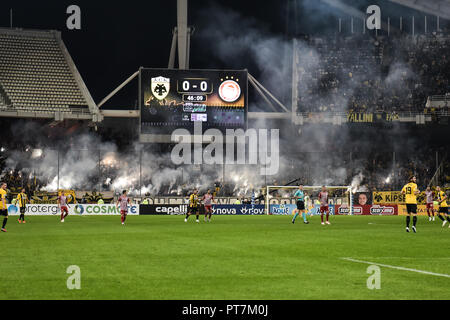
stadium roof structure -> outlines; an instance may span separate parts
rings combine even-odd
[[[389,0],[392,2],[402,5],[430,14],[442,17],[446,19],[450,19],[450,0],[428,0],[424,1],[412,0]]]
[[[50,30],[32,30],[0,28],[0,116],[5,117],[32,118],[47,118],[59,121],[66,119],[90,120],[96,122],[103,120],[99,110],[75,65],[62,39],[60,31]]]

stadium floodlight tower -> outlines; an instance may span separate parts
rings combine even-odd
[[[188,0],[177,0],[177,27],[174,28],[168,66],[168,69],[174,69],[175,63],[175,56],[177,45],[178,43],[178,59],[179,69],[189,69],[190,39],[190,37],[193,33],[193,28],[187,26],[188,18]],[[103,116],[111,117],[130,118],[138,118],[140,114],[135,110],[102,110],[101,112]],[[98,105],[99,108],[112,98],[115,95],[124,87],[133,80],[139,76],[140,72],[138,69],[122,83],[102,100]]]
[[[190,40],[190,36],[192,35],[194,30],[192,27],[188,27],[188,0],[177,0],[177,26],[173,30],[173,34],[171,48],[168,65],[168,69],[173,69],[175,64],[175,54],[177,45],[178,43],[178,69],[189,69]]]
[[[331,197],[328,198],[333,202],[329,204],[332,204],[344,205],[349,207],[348,215],[353,215],[353,193],[352,186],[325,186],[328,191],[332,193]],[[282,186],[268,185],[266,187],[265,202],[265,206],[266,214],[271,214],[270,207],[270,200],[274,198],[271,194],[277,191],[281,193],[279,199],[289,203],[293,198],[294,190],[298,188],[298,185],[288,185]],[[320,191],[322,187],[321,185],[317,186],[309,186],[305,185],[302,190],[306,191],[309,195],[317,195]],[[338,197],[332,195],[337,191],[341,191]]]

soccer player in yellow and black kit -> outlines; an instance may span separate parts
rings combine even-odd
[[[441,190],[439,186],[437,186],[436,189],[436,200],[438,201],[439,205],[438,217],[443,221],[442,227],[444,227],[448,220],[449,223],[450,222],[450,218],[448,214],[448,211],[447,196],[445,192]],[[450,229],[450,224],[449,227]]]
[[[409,179],[409,183],[404,186],[401,191],[402,194],[405,194],[405,201],[407,209],[406,226],[406,232],[410,232],[409,227],[411,213],[413,216],[413,224],[412,229],[414,233],[416,233],[417,211],[417,196],[420,192],[418,189],[416,182],[416,177],[414,176]]]
[[[7,184],[5,183],[1,183],[0,190],[0,215],[3,215],[4,217],[1,230],[3,232],[7,232],[7,230],[5,228],[6,224],[8,220],[8,213],[6,199],[7,191]]]
[[[24,216],[26,209],[26,205],[28,202],[28,198],[24,188],[23,187],[21,191],[17,196],[17,204],[19,205],[20,211],[20,215],[18,221],[20,223],[26,223]]]
[[[188,219],[191,214],[195,213],[196,215],[196,221],[198,224],[199,220],[199,205],[198,190],[196,189],[194,189],[193,193],[190,195],[189,200],[189,207],[184,221],[187,222]]]

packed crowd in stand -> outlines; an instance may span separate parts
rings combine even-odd
[[[444,95],[450,92],[450,37],[439,34],[430,33],[413,37],[409,35],[370,37],[359,33],[348,37],[338,36],[318,38],[311,37],[298,42],[300,55],[296,65],[299,76],[299,89],[298,112],[331,112],[335,111],[356,112],[423,112],[428,97],[432,95]],[[330,146],[325,146],[321,152],[304,152],[292,157],[277,180],[254,183],[250,187],[242,188],[242,180],[235,181],[221,172],[217,172],[208,180],[211,188],[222,196],[249,195],[252,190],[260,191],[260,187],[266,184],[284,185],[297,178],[305,185],[349,185],[354,183],[369,190],[396,190],[403,185],[405,177],[415,174],[421,184],[428,183],[436,170],[435,152],[444,155],[448,151],[432,149],[414,153],[397,152],[394,156],[392,151],[379,152],[375,149],[360,156],[360,152],[342,151],[342,146],[330,140]],[[49,184],[54,177],[46,177],[24,167],[19,163],[12,167],[7,161],[9,151],[19,149],[29,158],[31,147],[26,145],[19,148],[21,134],[6,136],[0,151],[0,179],[8,184],[8,189],[14,194],[24,187],[29,195]],[[121,165],[117,164],[102,165],[89,180],[90,184],[102,190],[110,190],[115,187],[110,183],[120,176]],[[157,195],[184,195],[192,189],[193,182],[182,176],[175,182],[162,183]],[[444,164],[442,183],[450,183],[450,165],[448,161]],[[41,146],[46,144],[31,135],[28,139]],[[143,185],[152,184],[152,177],[143,177]],[[164,162],[161,168],[178,169]],[[444,104],[438,108],[449,111],[449,106]],[[197,184],[204,185],[204,181],[200,177]],[[50,137],[47,142],[49,146],[53,142]],[[84,189],[88,186],[72,186]]]
[[[278,179],[268,178],[265,182],[272,185],[285,185],[295,179],[305,185],[348,185],[355,184],[362,190],[397,190],[404,183],[405,177],[416,175],[422,187],[430,181],[437,168],[436,157],[435,155],[437,150],[439,159],[445,155],[445,149],[430,149],[423,152],[412,154],[407,156],[400,152],[394,153],[378,153],[376,149],[372,153],[361,156],[356,153],[335,153],[333,158],[322,152],[304,153],[291,160],[290,165],[286,166]],[[4,161],[0,161],[2,171],[1,180],[8,184],[8,189],[13,193],[19,192],[21,188],[25,188],[26,192],[31,195],[36,191],[40,191],[52,178],[47,176],[44,180],[34,177],[32,173],[15,169],[6,168]],[[226,177],[225,184],[221,176],[217,176],[213,179],[209,180],[211,185],[203,187],[213,189],[219,196],[239,196],[248,197],[254,189],[259,194],[262,185],[251,185],[247,187],[242,186],[243,180],[235,181]],[[180,181],[172,185],[162,183],[157,195],[163,195],[176,196],[183,195],[191,191],[193,181]],[[445,185],[450,183],[450,166],[448,161],[445,163],[441,182]],[[114,177],[112,168],[99,170],[103,174],[107,172],[109,176]],[[101,190],[109,190],[112,186],[104,184]],[[151,183],[151,178],[146,177],[146,181]],[[98,176],[94,181],[99,181]],[[101,181],[106,180],[102,176]],[[199,179],[199,185],[203,185]],[[83,189],[86,186],[78,186]],[[119,173],[118,168],[115,174]]]
[[[423,112],[428,96],[435,95],[444,95],[450,92],[450,36],[432,34],[413,37],[409,35],[371,38],[360,34],[348,37],[312,38],[307,40],[307,49],[301,47],[300,52],[307,56],[317,55],[316,59],[300,56],[297,62],[297,66],[299,74],[299,91],[298,112],[337,112],[341,111],[360,112]],[[450,105],[441,105],[442,110],[449,110]],[[306,42],[300,42],[299,47]]]

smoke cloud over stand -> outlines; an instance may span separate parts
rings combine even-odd
[[[299,177],[301,183],[316,185],[351,185],[353,191],[365,190],[370,181],[387,181],[388,186],[396,178],[404,180],[392,157],[395,151],[397,161],[408,160],[407,155],[423,147],[422,133],[418,130],[394,123],[380,132],[375,125],[360,126],[356,125],[306,124],[302,127],[294,126],[289,121],[261,120],[250,120],[249,126],[253,128],[280,129],[280,172],[274,176],[264,176],[257,174],[261,167],[257,165],[234,166],[208,165],[174,165],[170,160],[170,151],[148,145],[143,147],[135,142],[125,149],[113,142],[108,142],[91,132],[82,133],[71,137],[70,142],[54,142],[36,125],[23,124],[15,128],[17,145],[30,146],[28,151],[9,151],[5,166],[11,171],[17,169],[37,177],[41,180],[43,190],[54,191],[58,186],[58,157],[59,161],[59,188],[110,190],[118,192],[128,188],[134,194],[170,194],[185,195],[191,188],[212,189],[217,183],[234,195],[248,196],[252,189],[258,191],[267,184],[284,184]],[[393,59],[379,64],[370,59],[379,46],[374,38],[367,34],[353,37],[354,44],[349,47],[343,42],[328,43],[328,39],[312,43],[303,39],[298,39],[296,68],[300,71],[301,80],[298,87],[300,100],[298,112],[323,111],[345,111],[352,106],[354,96],[364,95],[368,86],[375,85],[379,87],[378,96],[372,97],[372,101],[380,101],[394,90],[403,102],[415,88],[408,85],[421,77],[416,70],[411,69],[404,54],[392,55]],[[193,38],[192,52],[199,43],[208,44],[208,49],[222,66],[229,69],[246,69],[289,108],[292,88],[292,55],[293,43],[286,36],[273,33],[268,24],[219,5],[212,5],[195,14],[200,27]],[[303,5],[304,10],[319,13],[317,21],[329,15],[337,16],[333,10],[323,11],[324,6],[306,0]],[[377,167],[373,176],[365,176],[366,168],[379,160],[370,157],[374,149],[389,161],[386,167]],[[334,55],[340,55],[347,62],[340,67],[339,73],[331,74],[329,67],[336,63],[329,51],[338,48]],[[248,111],[271,111],[264,101],[255,95]],[[404,43],[393,44],[389,49],[393,53],[402,51]],[[320,88],[324,78],[334,83],[334,88]],[[357,53],[370,58],[359,60]],[[362,65],[364,72],[354,71]],[[366,83],[368,74],[371,82]]]

